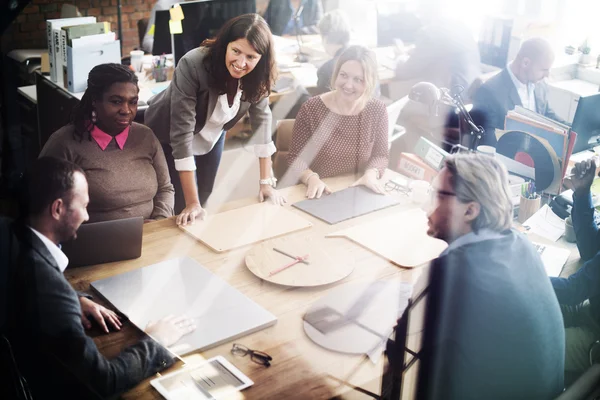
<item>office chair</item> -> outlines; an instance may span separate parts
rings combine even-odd
[[[397,121],[400,115],[402,110],[409,100],[408,96],[405,96],[400,99],[387,106],[388,122],[388,148],[392,146],[390,145],[406,133],[406,129],[402,126],[397,124]]]
[[[273,164],[273,168],[275,176],[280,181],[288,169],[287,160],[292,137],[294,123],[295,119],[284,119],[277,122],[275,144],[277,151],[274,155]]]
[[[143,18],[139,20],[138,19],[137,26],[139,41],[139,48],[142,49],[142,45],[143,41],[148,25],[149,21],[148,18]]]
[[[4,398],[22,400],[34,400],[26,380],[21,374],[14,356],[10,342],[6,336],[3,333],[0,337],[0,360],[2,360],[1,374],[0,383],[2,381],[0,394]]]

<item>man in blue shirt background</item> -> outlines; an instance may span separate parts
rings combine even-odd
[[[565,371],[567,380],[573,379],[582,374],[590,365],[590,351],[594,343],[600,339],[600,233],[594,219],[594,208],[592,203],[591,186],[595,176],[596,166],[592,159],[575,164],[573,176],[565,181],[565,185],[574,190],[574,202],[572,210],[572,218],[578,247],[581,257],[585,262],[579,270],[567,278],[551,278],[552,284],[562,309],[566,331],[566,348]]]

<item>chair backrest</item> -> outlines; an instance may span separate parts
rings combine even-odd
[[[276,131],[276,138],[275,143],[277,150],[274,156],[273,165],[274,174],[277,179],[281,179],[287,170],[288,167],[287,162],[287,158],[291,142],[295,119],[284,119],[277,122]]]
[[[397,122],[402,110],[409,100],[408,95],[396,101],[387,106],[388,122],[388,137],[390,141],[394,140],[394,136],[397,126]]]
[[[139,20],[138,19],[137,25],[139,40],[139,44],[141,50],[143,42],[143,41],[148,25],[149,21],[147,18],[143,18]]]

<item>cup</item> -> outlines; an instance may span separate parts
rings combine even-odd
[[[492,146],[486,145],[481,145],[477,147],[477,152],[494,157],[496,153],[496,148]]]
[[[163,82],[167,81],[168,70],[169,69],[161,67],[157,67],[159,68],[153,68],[152,72],[153,74],[153,78],[154,78],[156,82]]]
[[[534,199],[530,199],[525,197],[521,195],[520,197],[520,201],[518,217],[518,222],[523,223],[533,215],[540,209],[541,203],[541,196],[537,195]]]
[[[134,50],[130,51],[130,60],[131,65],[135,72],[140,72],[142,71],[143,61],[144,52],[140,50]]]
[[[420,180],[416,180],[410,183],[410,187],[412,194],[412,201],[417,204],[423,205],[427,203],[429,199],[429,195],[430,183],[426,181]]]
[[[570,216],[565,219],[565,226],[564,239],[568,242],[572,242],[570,243],[576,242],[576,238],[574,228],[572,224],[572,220]]]

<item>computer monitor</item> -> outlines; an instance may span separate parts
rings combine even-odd
[[[572,125],[572,130],[578,134],[577,139],[573,151],[575,153],[600,145],[600,93],[589,96],[580,97]]]
[[[154,39],[152,53],[154,55],[172,54],[172,36],[170,32],[169,26],[170,14],[169,10],[161,10],[156,12],[155,17],[155,22]]]
[[[182,21],[182,34],[173,35],[173,53],[176,64],[184,54],[193,49],[199,47],[204,40],[215,36],[220,28],[229,20],[240,15],[256,12],[256,4],[255,0],[198,0],[200,1],[184,2],[180,3],[185,18]]]
[[[394,3],[390,7],[389,2],[377,3],[377,47],[394,46],[398,38],[406,45],[414,44],[418,33],[423,25],[416,13],[407,11],[402,3]]]

